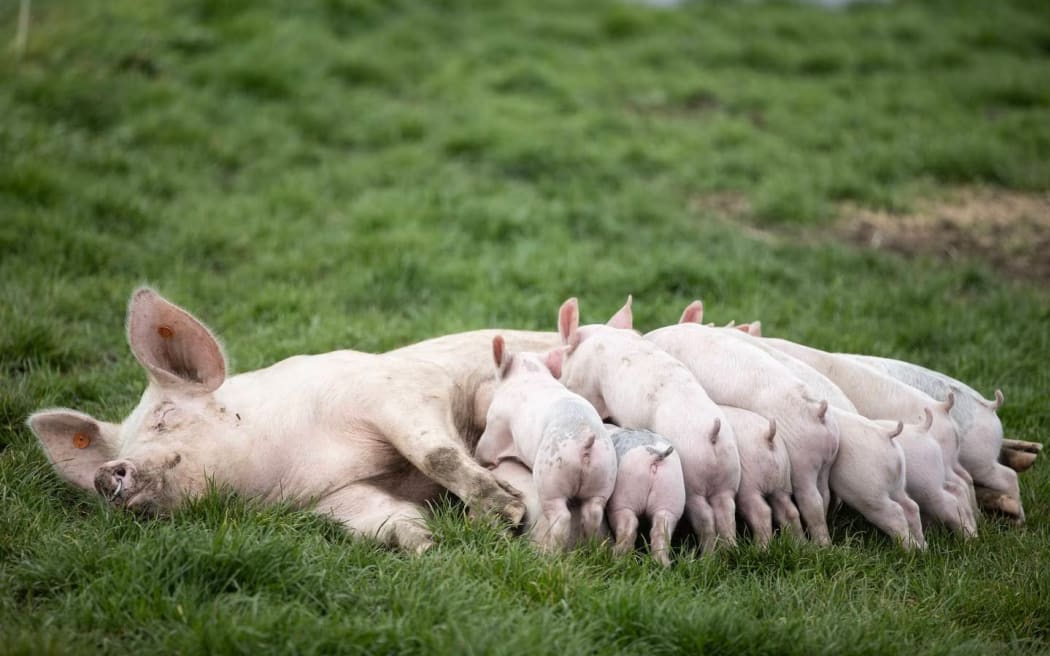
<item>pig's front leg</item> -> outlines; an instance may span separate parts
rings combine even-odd
[[[383,490],[368,484],[355,484],[328,495],[320,500],[315,511],[330,516],[341,523],[349,532],[376,540],[382,544],[416,554],[422,553],[434,545],[432,535],[426,526],[422,508],[419,504],[395,497]]]
[[[387,407],[377,426],[392,446],[424,474],[456,495],[475,513],[494,513],[516,526],[520,523],[525,513],[525,507],[520,492],[512,486],[501,481],[471,457],[459,436],[448,407],[432,395],[415,400],[400,398],[396,407]]]

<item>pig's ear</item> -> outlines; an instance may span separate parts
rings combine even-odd
[[[579,326],[579,311],[577,298],[573,297],[565,301],[559,309],[558,320],[559,333],[561,337],[563,344],[569,344],[575,335]]]
[[[221,348],[212,333],[199,321],[183,309],[167,301],[152,289],[140,287],[131,297],[128,312],[128,338],[131,349],[136,358],[146,369],[153,382],[164,387],[188,385],[209,392],[219,387],[225,379],[226,364]]]
[[[686,307],[681,316],[678,323],[692,323],[703,324],[703,305],[701,300],[694,300]]]
[[[555,379],[561,379],[563,363],[567,347],[560,347],[551,350],[546,355],[544,359],[547,368]]]
[[[52,409],[38,412],[30,416],[27,423],[39,440],[47,456],[57,473],[63,478],[76,486],[90,491],[94,490],[94,474],[100,466],[116,457],[119,426],[97,420],[86,414],[66,409]]]
[[[633,329],[633,318],[632,309],[633,297],[629,294],[625,303],[610,319],[606,325],[616,328],[629,330]]]
[[[751,335],[751,330],[749,324],[743,324],[736,326],[730,326],[746,334]]]
[[[505,341],[502,335],[498,335],[493,338],[492,346],[493,348],[493,356],[498,372],[499,377],[503,378],[506,374],[510,361],[510,354],[506,348]]]
[[[748,324],[748,333],[755,337],[762,337],[761,321],[756,320]]]

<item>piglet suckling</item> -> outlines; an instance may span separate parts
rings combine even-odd
[[[792,499],[790,460],[782,438],[778,440],[776,422],[746,409],[722,405],[722,409],[734,430],[741,462],[741,480],[736,499],[738,512],[747,523],[756,544],[766,546],[772,536],[774,519],[783,531],[798,537],[804,536],[799,513]]]
[[[493,355],[500,378],[488,410],[485,430],[478,442],[475,455],[479,462],[489,467],[497,465],[504,459],[517,459],[532,470],[542,513],[533,529],[538,543],[549,549],[565,549],[571,546],[572,501],[579,503],[581,537],[588,539],[598,535],[606,504],[612,495],[616,479],[616,453],[601,419],[593,407],[582,397],[570,391],[553,377],[548,362],[535,353],[509,353],[501,336],[496,336],[492,341]]]
[[[838,450],[838,428],[826,418],[827,403],[819,401],[805,386],[768,354],[719,329],[699,325],[701,306],[696,301],[686,309],[679,324],[658,329],[647,334],[646,339],[681,362],[717,403],[742,408],[776,420],[778,438],[783,440],[790,462],[791,482],[795,503],[812,540],[819,544],[828,544],[830,539],[826,522],[826,512],[830,500],[829,483],[830,471]]]
[[[640,518],[647,517],[650,521],[650,550],[653,558],[665,566],[670,566],[669,550],[671,537],[684,511],[685,493],[681,462],[672,444],[665,438],[648,430],[622,428],[607,423],[618,459],[618,471],[615,489],[606,509],[610,525],[616,540],[614,552],[620,555],[628,553],[635,544]]]
[[[563,357],[560,379],[565,385],[591,402],[603,417],[610,417],[617,425],[649,429],[665,437],[673,444],[681,461],[686,495],[686,515],[705,550],[713,549],[717,541],[735,544],[735,496],[740,482],[740,465],[734,433],[721,410],[711,399],[686,367],[633,330],[630,298],[605,326],[597,324],[580,327],[577,301],[573,298],[565,302],[559,310],[558,327],[565,348],[551,352]]]

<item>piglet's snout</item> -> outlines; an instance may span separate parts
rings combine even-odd
[[[94,484],[97,491],[106,498],[113,501],[120,501],[134,487],[135,467],[129,460],[119,460],[104,464],[96,472]]]

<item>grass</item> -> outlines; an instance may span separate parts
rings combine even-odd
[[[668,11],[619,2],[386,3],[352,0],[67,3],[37,0],[25,58],[0,53],[0,580],[0,653],[146,652],[591,653],[944,653],[1045,652],[1050,646],[1050,471],[1043,461],[1021,479],[1029,527],[1020,532],[987,517],[978,540],[965,544],[934,528],[928,554],[903,554],[848,512],[833,521],[835,546],[822,550],[778,540],[766,554],[747,545],[699,560],[684,552],[667,572],[639,557],[615,562],[597,548],[549,559],[493,529],[468,523],[457,505],[441,504],[432,521],[442,545],[416,560],[348,537],[324,520],[287,508],[262,508],[217,492],[166,521],[142,522],[109,511],[57,480],[23,421],[37,407],[65,404],[116,421],[136,403],[145,380],[123,342],[123,307],[133,286],[148,281],[219,330],[237,372],[295,354],[349,347],[375,352],[439,334],[486,326],[552,329],[559,301],[579,295],[585,322],[608,316],[630,291],[643,329],[674,321],[687,301],[702,296],[712,320],[762,318],[766,331],[824,347],[912,359],[1008,397],[1001,414],[1012,438],[1043,441],[1050,425],[1050,297],[1045,287],[1004,279],[981,262],[902,258],[836,244],[758,241],[694,200],[713,193],[743,193],[761,226],[821,229],[841,201],[892,210],[943,188],[974,183],[1044,193],[1050,189],[1050,16],[1043,2],[903,2],[833,11],[789,3],[693,3]],[[16,3],[0,6],[0,33],[14,35]]]

